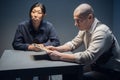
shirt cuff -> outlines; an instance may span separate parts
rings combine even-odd
[[[81,63],[80,60],[80,53],[74,53],[75,58],[75,62],[80,63]]]
[[[24,47],[25,50],[28,50],[29,43],[28,45],[27,43]]]

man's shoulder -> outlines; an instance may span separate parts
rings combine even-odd
[[[104,24],[101,24],[97,26],[95,30],[95,32],[98,31],[105,31],[105,32],[111,29],[106,25]]]

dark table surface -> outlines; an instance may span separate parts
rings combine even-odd
[[[66,62],[60,61],[54,61],[50,60],[49,56],[45,54],[47,53],[43,52],[45,51],[41,52],[27,51],[11,50],[5,50],[1,58],[0,59],[0,74],[4,75],[11,74],[16,76],[19,75],[19,76],[23,74],[24,74],[24,75],[29,73],[29,75],[36,74],[36,75],[53,74],[60,74],[75,73],[82,73],[83,65],[82,65],[75,63]],[[66,52],[67,54],[72,53],[70,52]]]

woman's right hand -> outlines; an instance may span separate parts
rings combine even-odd
[[[32,44],[31,43],[28,47],[28,50],[33,51],[37,51],[37,52],[42,50],[39,48],[38,48]]]

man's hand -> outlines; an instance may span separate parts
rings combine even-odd
[[[61,53],[61,52],[54,50],[55,51],[50,51],[47,53],[50,57],[52,60],[58,60],[71,62],[75,62],[76,60],[75,56],[74,55],[74,54]]]
[[[52,51],[57,50],[57,47],[51,46],[46,46],[47,49],[52,50]]]
[[[60,59],[62,55],[63,54],[57,51],[50,51],[48,52],[47,52],[51,59],[54,60],[60,60]]]

